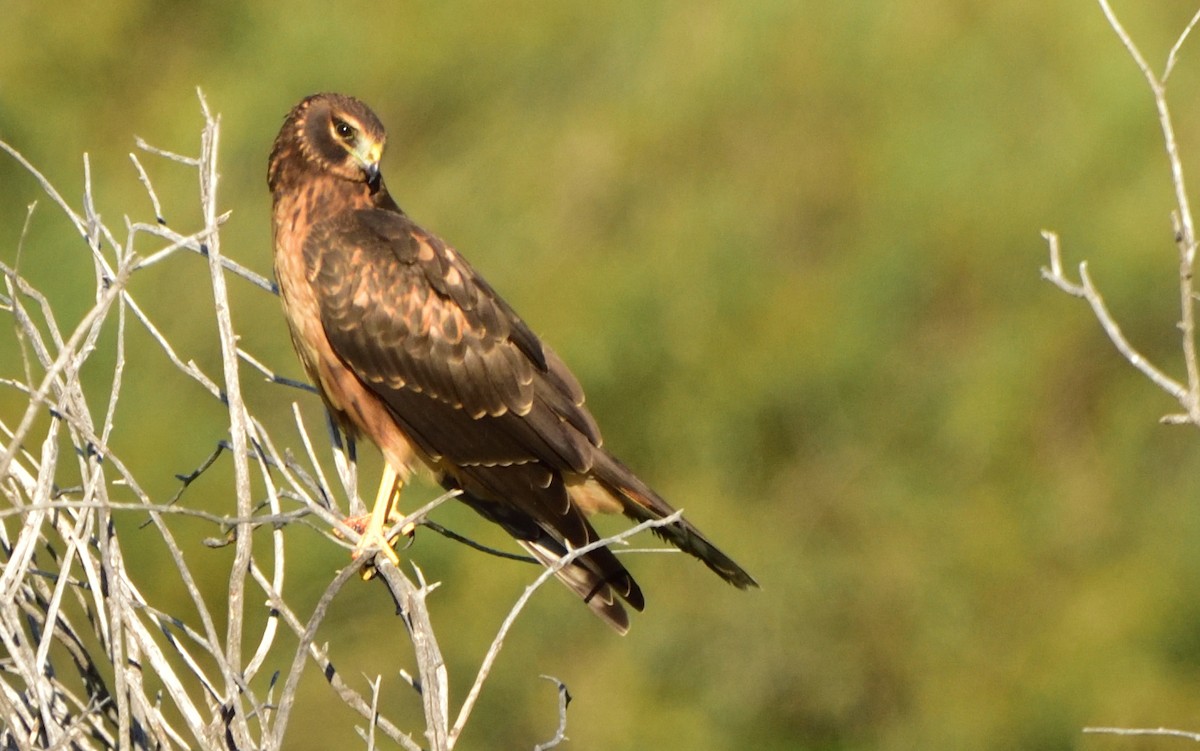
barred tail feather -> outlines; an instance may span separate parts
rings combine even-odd
[[[599,573],[597,565],[590,558],[590,553],[555,570],[555,576],[570,589],[580,596],[592,611],[622,636],[630,629],[628,616],[610,583],[609,575]],[[517,540],[526,550],[548,568],[555,568],[566,554],[559,545],[546,545],[539,541]],[[618,580],[624,589],[632,588],[625,596],[639,612],[644,606],[640,590],[622,566],[623,580]]]

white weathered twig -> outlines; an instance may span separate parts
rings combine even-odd
[[[558,679],[547,675],[542,675],[541,677],[555,684],[557,689],[558,699],[558,711],[559,719],[554,736],[549,740],[534,747],[534,751],[546,751],[557,746],[566,740],[567,710],[571,697],[565,684]]]
[[[572,550],[556,561],[554,566],[548,567],[527,587],[510,610],[500,627],[481,665],[474,681],[461,707],[449,736],[450,749],[454,745],[466,725],[484,684],[503,646],[504,640],[518,616],[535,592],[558,571],[570,564],[581,556],[601,547],[617,544],[641,532],[658,527],[668,526],[681,518],[683,512],[681,508],[669,516],[656,520],[648,520],[612,536]]]
[[[1197,357],[1194,276],[1196,249],[1195,226],[1186,187],[1184,171],[1168,101],[1166,83],[1178,59],[1183,44],[1200,18],[1200,12],[1195,15],[1171,48],[1162,76],[1156,73],[1120,21],[1107,0],[1098,0],[1102,10],[1112,28],[1143,76],[1152,95],[1167,157],[1176,204],[1172,222],[1179,254],[1180,335],[1186,384],[1172,379],[1138,352],[1127,339],[1108,309],[1103,297],[1088,275],[1086,263],[1079,264],[1079,282],[1070,281],[1064,274],[1057,234],[1046,231],[1042,233],[1049,246],[1050,266],[1042,269],[1042,276],[1069,294],[1085,299],[1108,336],[1123,357],[1155,384],[1179,402],[1184,414],[1165,417],[1166,422],[1187,422],[1200,427],[1200,362]]]
[[[1200,733],[1190,732],[1162,727],[1158,728],[1129,728],[1107,727],[1084,727],[1083,732],[1089,734],[1106,734],[1126,736],[1163,736],[1184,738],[1200,743]]]
[[[1093,313],[1113,344],[1124,358],[1160,388],[1184,404],[1188,396],[1187,388],[1160,370],[1132,346],[1108,309],[1103,297],[1091,279],[1086,262],[1081,262],[1078,268],[1079,282],[1072,282],[1063,272],[1059,239],[1056,233],[1043,230],[1042,235],[1048,244],[1051,262],[1049,267],[1042,268],[1042,277],[1070,295],[1084,299],[1091,306]]]
[[[83,201],[77,209],[12,147],[0,140],[0,150],[25,168],[83,239],[77,258],[91,267],[93,305],[72,328],[56,321],[53,300],[20,274],[33,208],[30,204],[13,264],[0,263],[0,315],[11,318],[0,334],[14,337],[21,362],[1,363],[0,388],[20,397],[18,413],[0,418],[0,647],[8,657],[0,677],[0,748],[282,749],[302,674],[313,664],[338,698],[368,721],[363,741],[371,748],[382,734],[409,751],[423,747],[387,715],[381,678],[367,678],[367,695],[344,680],[317,636],[342,587],[364,563],[351,564],[330,579],[321,601],[305,616],[287,602],[285,526],[299,521],[347,548],[358,538],[344,523],[341,509],[361,510],[353,443],[334,433],[332,445],[341,488],[329,485],[321,455],[294,406],[294,422],[272,432],[247,402],[240,373],[243,362],[275,383],[311,391],[240,347],[225,276],[230,273],[274,294],[275,284],[223,255],[219,233],[230,213],[218,211],[219,122],[200,95],[204,121],[199,157],[184,156],[137,142],[147,161],[131,153],[131,161],[156,216],[150,223],[123,218],[121,240],[97,211],[90,160],[83,161]],[[151,389],[192,390],[197,383],[207,395],[199,403],[224,412],[229,433],[213,437],[214,450],[164,498],[153,497],[142,477],[147,470],[120,453],[117,437],[134,428],[123,412]],[[513,624],[534,591],[554,574],[548,570],[529,586],[507,614],[451,726],[449,677],[425,601],[438,585],[426,583],[416,565],[410,577],[376,555],[379,577],[394,595],[410,634],[419,669],[411,682],[420,692],[428,748],[449,751],[459,738]],[[179,346],[129,279],[152,265],[174,263],[181,249],[206,256],[222,373],[209,375]],[[154,158],[168,158],[197,172],[203,226],[182,231],[170,226],[150,176]],[[130,571],[124,552],[120,517],[133,518],[167,556],[153,571]],[[223,490],[228,511],[220,514],[190,506],[190,483],[220,463],[232,463],[233,478]],[[160,352],[172,380],[152,383],[129,370],[137,340],[127,339],[133,320],[150,335],[149,352]],[[194,537],[182,538],[175,524],[181,517],[208,523],[218,530],[204,544],[234,546],[225,570]],[[168,605],[150,600],[150,578],[170,581],[180,602]],[[421,522],[454,492],[423,505],[387,533]],[[554,738],[538,746],[549,749],[565,739],[567,693],[559,683],[559,725]],[[652,522],[572,552],[559,566],[601,545],[619,543]],[[85,363],[93,374],[96,360],[108,363],[102,379],[82,379]],[[142,259],[133,249],[149,236],[157,245]],[[229,585],[212,598],[212,575],[221,574]],[[179,274],[183,285],[195,287],[195,275]],[[290,630],[298,644],[278,637]],[[267,533],[271,544],[252,544]]]
[[[1058,236],[1046,230],[1042,233],[1049,246],[1050,266],[1042,269],[1042,276],[1066,293],[1086,300],[1109,338],[1122,356],[1158,387],[1178,401],[1184,412],[1164,417],[1164,422],[1189,424],[1200,427],[1200,364],[1197,360],[1196,329],[1196,300],[1193,281],[1196,255],[1196,233],[1185,181],[1184,169],[1167,96],[1167,82],[1175,68],[1185,42],[1200,20],[1200,11],[1196,12],[1169,50],[1162,74],[1157,74],[1125,28],[1107,0],[1098,0],[1106,19],[1143,76],[1152,95],[1170,171],[1176,206],[1171,213],[1171,222],[1179,255],[1178,266],[1180,313],[1179,329],[1186,384],[1170,377],[1140,354],[1129,342],[1108,309],[1103,297],[1089,275],[1086,263],[1079,263],[1078,282],[1068,279],[1064,272]],[[1083,732],[1122,735],[1152,735],[1181,737],[1200,742],[1200,734],[1164,728],[1152,729],[1135,729],[1104,727],[1087,727]]]

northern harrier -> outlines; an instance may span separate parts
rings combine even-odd
[[[571,551],[599,538],[587,517],[596,511],[619,512],[639,522],[672,514],[673,508],[602,446],[600,433],[573,374],[458,252],[413,222],[391,198],[378,169],[387,136],[377,116],[359,100],[336,94],[318,94],[304,99],[289,113],[270,154],[268,183],[273,195],[274,266],[293,342],[304,367],[336,421],[347,434],[365,436],[380,448],[387,462],[378,497],[355,554],[378,547],[397,560],[383,532],[400,489],[418,463],[426,465],[445,488],[461,490],[460,500],[505,530],[547,567]],[[645,606],[642,592],[630,574],[610,549],[599,547],[556,573],[597,615],[624,634],[629,620],[617,596],[639,611]],[[654,531],[740,589],[756,585],[755,579],[683,520]]]

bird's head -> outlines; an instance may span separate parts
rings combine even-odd
[[[386,142],[386,132],[376,115],[358,99],[339,94],[318,94],[306,98],[292,110],[278,136],[273,150],[269,180],[273,183],[278,179],[277,166],[288,153],[298,156],[307,169],[334,175],[343,179],[366,184],[373,194],[381,188],[380,161]]]

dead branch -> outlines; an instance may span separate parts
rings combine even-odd
[[[1041,276],[1068,294],[1085,300],[1108,337],[1122,357],[1154,384],[1178,402],[1183,412],[1163,417],[1164,423],[1200,425],[1200,367],[1197,362],[1196,327],[1196,299],[1193,280],[1196,254],[1195,227],[1186,188],[1184,170],[1168,101],[1167,82],[1179,59],[1184,43],[1200,20],[1200,10],[1193,16],[1170,49],[1161,74],[1156,73],[1106,0],[1098,0],[1108,23],[1143,76],[1152,95],[1170,171],[1175,203],[1170,219],[1178,256],[1178,291],[1180,302],[1180,320],[1178,324],[1186,383],[1180,383],[1148,360],[1128,341],[1089,274],[1086,262],[1078,264],[1078,281],[1071,281],[1064,272],[1058,235],[1048,231],[1041,233],[1049,246],[1050,265],[1042,269]],[[1164,728],[1146,729],[1087,727],[1082,732],[1134,736],[1148,735],[1181,737],[1200,742],[1200,734]]]
[[[1102,295],[1088,275],[1086,262],[1079,263],[1079,282],[1068,279],[1064,273],[1058,235],[1048,230],[1041,233],[1049,246],[1050,266],[1042,268],[1041,275],[1065,292],[1087,301],[1094,315],[1119,353],[1153,383],[1177,401],[1183,409],[1182,414],[1165,416],[1164,422],[1200,425],[1200,364],[1197,357],[1194,276],[1196,248],[1195,227],[1186,188],[1184,171],[1167,96],[1167,82],[1178,60],[1183,44],[1200,19],[1200,12],[1196,13],[1171,47],[1162,75],[1156,73],[1113,11],[1107,0],[1098,0],[1108,22],[1145,79],[1152,95],[1167,157],[1176,204],[1171,216],[1172,228],[1178,250],[1180,315],[1178,326],[1181,337],[1182,360],[1187,377],[1185,384],[1168,377],[1161,368],[1151,363],[1130,343],[1109,311]]]
[[[335,668],[331,647],[319,642],[326,616],[366,558],[332,575],[320,600],[306,615],[288,603],[284,533],[293,524],[310,525],[333,544],[350,547],[358,535],[343,523],[343,510],[361,509],[353,444],[333,432],[330,458],[312,438],[293,404],[294,423],[268,429],[245,397],[243,368],[287,389],[313,389],[277,375],[270,363],[241,347],[230,301],[229,276],[249,282],[252,290],[275,293],[275,284],[223,255],[220,234],[229,213],[219,211],[219,120],[200,94],[203,124],[199,156],[183,156],[138,141],[130,160],[155,216],[110,228],[96,212],[89,160],[84,159],[84,196],[76,208],[15,148],[0,140],[0,149],[25,169],[82,238],[78,262],[91,264],[94,304],[74,327],[64,327],[55,316],[54,297],[21,273],[34,205],[30,205],[13,264],[0,263],[0,312],[20,354],[19,371],[0,374],[0,387],[17,395],[22,406],[15,414],[0,414],[0,632],[0,747],[26,749],[282,749],[305,672],[322,674],[333,695],[367,722],[359,737],[372,749],[379,734],[410,750],[450,751],[462,734],[510,630],[533,593],[554,574],[542,570],[508,612],[451,724],[450,679],[425,601],[439,585],[426,582],[417,566],[408,576],[379,555],[371,562],[394,599],[413,646],[419,675],[404,678],[419,692],[426,727],[411,733],[386,716],[390,702],[379,676],[349,681]],[[192,389],[195,382],[209,407],[223,411],[228,431],[195,469],[177,474],[178,488],[162,499],[150,495],[140,477],[170,469],[143,466],[117,449],[122,410],[147,387]],[[129,281],[153,265],[175,263],[182,250],[205,256],[221,373],[207,374],[178,345]],[[162,158],[196,171],[202,226],[172,228],[150,177]],[[168,561],[153,572],[131,569],[117,517],[134,517],[161,545]],[[232,481],[224,490],[227,514],[190,507],[189,486],[221,464],[232,464]],[[127,372],[131,329],[150,335],[136,344],[159,353],[176,381],[149,385]],[[203,547],[177,539],[176,519],[205,521],[216,531],[204,542],[234,549],[226,570],[214,565]],[[523,559],[483,547],[426,518],[449,494],[435,499],[400,523],[424,524],[486,552]],[[174,606],[149,599],[143,584],[151,577],[170,578],[185,602]],[[568,693],[557,680],[558,730],[536,749],[554,748],[565,739]],[[676,520],[672,515],[565,555],[559,567],[600,545],[621,544],[634,533]],[[228,588],[220,598],[205,597],[212,576],[222,576]],[[104,378],[83,378],[97,360],[109,363]],[[134,252],[135,241],[150,239],[158,245],[145,257]],[[321,462],[333,459],[339,487],[331,486]],[[192,286],[199,280],[180,271],[181,284]],[[93,357],[110,346],[109,358]]]

